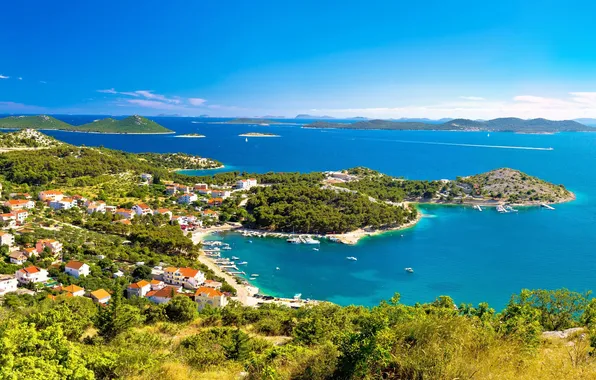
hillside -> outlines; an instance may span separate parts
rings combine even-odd
[[[542,119],[533,119],[527,120],[516,118],[500,118],[486,121],[478,121],[466,119],[456,119],[441,123],[393,121],[389,120],[373,120],[361,121],[354,123],[340,123],[319,121],[304,126],[304,128],[318,128],[380,130],[450,130],[473,131],[517,132],[520,133],[546,133],[565,132],[596,131],[593,127],[589,127],[572,120],[557,121]]]
[[[172,133],[174,132],[146,118],[137,115],[131,116],[121,120],[117,120],[110,118],[103,119],[79,126],[72,125],[59,120],[54,117],[43,115],[37,116],[12,116],[0,119],[0,128],[15,129],[61,130],[83,132],[110,133],[146,133],[150,134],[155,133]]]
[[[174,132],[158,124],[153,121],[138,115],[133,115],[121,120],[118,120],[110,118],[103,119],[79,126],[74,126],[75,130],[82,131],[108,133],[146,133],[150,134],[159,133],[172,133]]]
[[[32,129],[25,129],[20,131],[5,133],[0,133],[0,148],[16,149],[33,148],[45,148],[54,147],[65,144],[51,137]]]

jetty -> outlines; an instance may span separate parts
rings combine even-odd
[[[542,203],[541,206],[542,207],[549,210],[555,210],[555,208],[545,203]]]

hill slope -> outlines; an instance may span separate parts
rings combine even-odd
[[[59,120],[54,117],[43,115],[37,116],[12,116],[0,119],[0,128],[15,129],[63,130],[68,131],[105,133],[172,133],[172,131],[146,118],[136,115],[120,120],[109,118],[78,126],[72,125]]]
[[[408,122],[385,120],[373,120],[361,121],[354,123],[340,123],[319,121],[303,126],[307,128],[361,129],[365,130],[369,129],[388,130],[450,130],[473,131],[486,131],[509,132],[532,133],[577,132],[575,131],[596,131],[596,129],[571,120],[557,121],[542,119],[533,119],[527,120],[516,118],[499,118],[486,121],[480,121],[465,119],[455,119],[439,124],[434,124],[423,122]]]

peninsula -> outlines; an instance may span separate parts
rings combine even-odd
[[[482,121],[463,119],[457,119],[451,120],[441,123],[431,123],[416,121],[369,120],[354,122],[356,123],[345,123],[321,121],[314,122],[306,125],[302,128],[333,129],[351,129],[374,130],[418,130],[451,131],[472,131],[505,132],[542,133],[571,132],[591,132],[596,131],[596,128],[587,126],[572,120],[555,121],[544,119],[535,119],[527,120],[516,118],[499,118],[486,121]]]
[[[37,116],[11,116],[0,119],[0,128],[13,129],[61,130],[75,132],[103,133],[120,134],[159,134],[174,133],[174,132],[144,117],[137,115],[130,116],[120,120],[109,118],[93,121],[93,122],[77,126],[66,123],[51,116],[43,115]]]
[[[241,137],[280,137],[282,136],[271,133],[266,133],[252,132],[248,132],[250,133],[245,133],[238,135]]]

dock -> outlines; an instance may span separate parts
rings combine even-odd
[[[555,208],[547,204],[543,203],[542,202],[541,207],[545,208],[549,210],[555,210]]]

